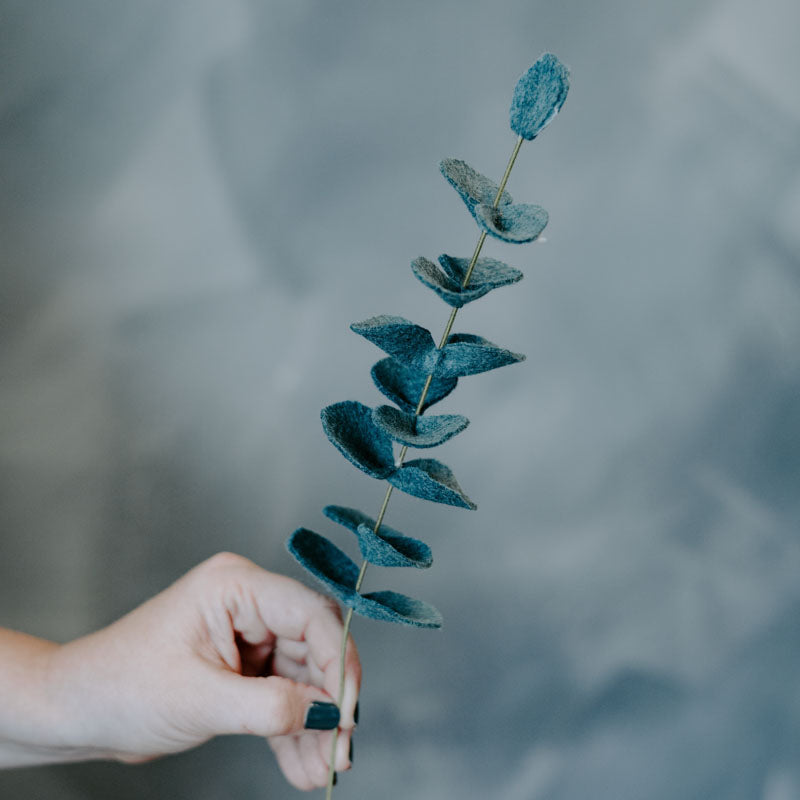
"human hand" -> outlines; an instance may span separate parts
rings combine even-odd
[[[333,732],[304,728],[312,702],[334,703],[339,687],[339,655],[343,625],[336,604],[288,577],[270,573],[239,556],[222,553],[199,565],[164,591],[107,628],[52,650],[47,671],[51,706],[58,712],[49,718],[51,742],[42,743],[71,754],[68,759],[110,757],[133,763],[195,746],[216,735],[248,733],[267,737],[286,778],[300,790],[325,786]],[[349,639],[345,663],[345,691],[341,706],[335,770],[349,769],[349,748],[360,681],[360,664],[354,643]],[[321,707],[334,713],[328,727],[336,728],[335,709]]]

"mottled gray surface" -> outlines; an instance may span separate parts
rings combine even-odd
[[[465,380],[440,408],[472,418],[468,431],[437,452],[481,508],[474,513],[394,498],[386,522],[432,543],[436,561],[430,573],[370,572],[369,589],[394,588],[424,597],[442,609],[447,623],[439,634],[357,622],[365,679],[355,772],[341,779],[339,797],[436,800],[489,796],[511,800],[792,800],[800,797],[800,205],[800,8],[795,0],[477,2],[153,2],[2,0],[0,21],[0,623],[64,641],[116,618],[211,553],[226,548],[299,576],[282,543],[298,524],[341,536],[319,511],[330,502],[376,511],[384,489],[350,467],[320,433],[319,408],[342,398],[379,402],[367,373],[379,352],[348,330],[347,323],[380,313],[402,314],[439,332],[447,309],[410,274],[409,261],[419,255],[468,255],[476,236],[474,224],[435,166],[453,155],[498,178],[513,140],[506,113],[515,79],[543,49],[551,49],[573,68],[573,89],[561,116],[521,157],[509,187],[516,198],[549,209],[548,243],[521,248],[491,242],[485,252],[524,269],[526,280],[464,309],[459,326],[528,355],[526,364]],[[93,764],[0,773],[2,798],[286,798],[298,796],[283,783],[262,741],[232,738],[146,766]]]

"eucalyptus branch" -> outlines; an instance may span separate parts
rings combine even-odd
[[[344,620],[342,641],[340,653],[340,678],[337,705],[341,705],[344,694],[344,676],[346,647],[353,615],[353,609],[349,607]],[[524,139],[519,135],[492,205],[493,210],[497,208]],[[477,242],[462,284],[462,289],[467,287],[487,236],[486,231],[482,231]],[[333,735],[331,750],[328,781],[326,792],[326,800],[330,800],[335,778],[335,757],[339,732],[337,728]],[[421,416],[435,372],[431,371],[426,378],[414,415],[416,417]],[[378,535],[394,488],[393,484],[389,484],[373,530]],[[438,346],[439,351],[445,346],[452,330],[459,308],[453,307]],[[369,563],[365,558],[361,564],[354,591],[359,592]],[[403,464],[408,451],[408,445],[403,445],[399,453],[397,461],[399,467]]]
[[[398,407],[383,406],[373,409],[351,400],[327,406],[321,413],[323,428],[330,441],[348,460],[368,475],[387,481],[387,488],[376,521],[356,509],[328,505],[322,513],[357,536],[362,556],[360,568],[327,538],[301,527],[295,531],[287,544],[293,556],[347,608],[342,633],[337,704],[341,706],[344,696],[346,647],[354,613],[380,620],[426,628],[441,627],[441,615],[431,604],[391,591],[360,593],[369,563],[386,567],[429,567],[433,560],[429,545],[382,525],[394,488],[423,499],[469,509],[477,508],[458,484],[449,467],[434,459],[405,460],[409,449],[435,447],[461,432],[470,421],[460,415],[422,416],[427,408],[450,394],[460,378],[524,360],[524,356],[514,353],[473,334],[452,334],[459,308],[496,288],[520,281],[522,272],[495,259],[480,257],[487,235],[516,244],[536,241],[548,222],[547,212],[538,205],[514,204],[505,188],[524,140],[533,140],[560,110],[569,89],[569,72],[554,55],[544,54],[516,83],[510,113],[511,128],[518,136],[501,181],[497,185],[461,160],[447,159],[440,164],[441,173],[461,197],[481,231],[470,260],[441,255],[438,266],[422,256],[411,263],[415,276],[452,307],[438,346],[429,331],[401,317],[377,316],[350,327],[389,354],[372,367],[372,377],[378,389]],[[326,797],[330,800],[336,777],[335,760],[339,732],[337,728],[332,739]],[[395,442],[402,445],[396,460],[394,454]]]

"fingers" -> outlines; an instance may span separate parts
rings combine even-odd
[[[289,782],[297,788],[305,791],[326,786],[328,777],[328,761],[331,749],[332,733],[328,732],[315,733],[308,732],[295,736],[273,737],[269,742],[281,769]],[[346,753],[349,748],[349,732],[341,732],[337,746],[337,758],[335,768],[338,773],[350,769],[350,763]],[[344,758],[338,756],[344,750]]]
[[[250,733],[267,737],[286,777],[297,788],[307,790],[326,785],[333,733],[338,717],[336,706],[330,702],[331,698],[318,688],[296,683],[283,677],[248,678],[232,673],[218,673],[214,692],[216,712],[222,716],[216,719],[216,727],[228,733]],[[335,771],[340,772],[350,768],[349,752],[351,731],[341,730],[338,737],[335,759]]]
[[[306,732],[298,737],[298,747],[306,772],[314,786],[322,786],[327,783],[328,775],[328,759],[330,751],[330,735],[324,736]],[[324,746],[327,742],[327,753],[323,753]]]
[[[235,630],[244,640],[254,644],[267,641],[276,643],[275,664],[277,674],[296,680],[305,679],[326,691],[331,698],[338,698],[340,678],[340,652],[343,629],[338,607],[330,600],[293,579],[265,571],[246,559],[229,554],[220,554],[201,567],[214,589],[210,594],[222,605],[223,615],[217,607],[208,615],[214,618],[227,617]],[[352,728],[354,711],[361,680],[360,662],[354,642],[348,637],[345,664],[344,694],[340,709],[342,728]]]
[[[273,657],[272,670],[275,675],[288,678],[299,683],[305,683],[313,685],[319,685],[319,682],[312,678],[311,671],[306,663],[302,663],[287,657],[280,652],[276,652]]]
[[[340,772],[350,769],[352,765],[350,759],[352,730],[340,730],[337,742],[337,746],[335,758],[335,771]],[[330,750],[331,746],[330,737],[327,737],[328,741],[323,744],[320,740],[320,746],[324,748],[322,752],[326,765],[330,757]]]
[[[324,617],[315,617],[310,620],[306,630],[306,639],[309,645],[308,660],[309,672],[314,683],[321,686],[333,697],[338,697],[340,684],[341,639],[342,631],[341,623],[339,623],[339,639],[332,653],[321,629],[328,623]],[[352,637],[348,636],[347,645],[344,662],[344,694],[340,705],[341,719],[340,726],[350,730],[354,725],[354,713],[361,680],[361,666],[356,647]]]
[[[318,688],[277,676],[263,677],[244,677],[231,672],[217,672],[211,676],[206,697],[213,697],[212,705],[205,710],[212,720],[213,733],[226,733],[235,734],[248,733],[266,737],[280,736],[298,733],[307,729],[330,730],[338,726],[340,715],[331,697]]]
[[[227,554],[215,557],[199,568],[201,593],[205,600],[208,630],[222,655],[234,640],[243,656],[239,661],[222,656],[229,669],[211,669],[213,706],[209,733],[250,733],[267,737],[288,780],[297,788],[306,790],[326,785],[333,738],[333,730],[310,730],[306,727],[333,729],[340,726],[333,766],[339,772],[350,768],[350,741],[361,678],[360,660],[352,637],[348,636],[344,660],[343,697],[338,709],[333,705],[340,692],[343,623],[337,606],[325,597],[288,577],[270,573],[239,557]],[[243,677],[251,660],[255,671],[269,652],[271,677]],[[323,703],[316,720],[308,718],[313,703]]]
[[[296,737],[290,736],[270,738],[269,743],[274,753],[279,766],[287,779],[294,787],[303,791],[308,791],[316,788],[305,768]]]
[[[255,595],[258,608],[268,627],[278,636],[297,643],[302,642],[306,645],[305,661],[311,681],[327,691],[330,696],[336,698],[339,692],[340,674],[340,653],[343,628],[338,609],[327,598],[297,582],[283,576],[277,576],[262,571],[263,590]],[[358,655],[353,638],[349,636],[345,660],[345,691],[341,707],[343,727],[353,727],[353,712],[361,680],[361,669]],[[270,589],[279,591],[280,600],[270,600],[265,585],[270,583]]]

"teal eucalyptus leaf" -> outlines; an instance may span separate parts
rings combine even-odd
[[[524,360],[525,356],[504,349],[479,336],[471,334],[454,334],[449,337],[448,342],[441,350],[436,348],[429,331],[401,317],[387,316],[378,316],[352,326],[353,330],[369,339],[413,371],[422,374],[434,374],[437,379],[455,378],[480,373],[502,366]]]
[[[437,629],[441,627],[443,623],[442,615],[435,607],[428,603],[393,591],[380,591],[364,594],[362,600],[375,602],[387,616],[380,618],[393,622],[417,627]],[[358,613],[365,613],[356,609]],[[369,617],[373,614],[364,614]]]
[[[569,69],[552,53],[545,53],[522,75],[515,86],[510,111],[510,125],[513,131],[527,140],[532,140],[549,124],[564,104],[569,90]]]
[[[328,505],[323,508],[323,514],[332,521],[345,527],[355,534],[359,526],[363,524],[372,524],[374,528],[375,521],[366,514],[357,509],[335,505]]]
[[[402,410],[412,412],[416,410],[427,377],[425,373],[406,366],[393,358],[384,358],[372,367],[371,375],[376,386],[382,394],[397,405]],[[432,380],[421,412],[442,400],[454,390],[457,384],[457,378],[441,378],[435,375]]]
[[[461,377],[481,373],[525,360],[525,356],[500,347],[482,337],[473,334],[457,333],[451,335],[442,351],[436,368],[437,374],[443,377]]]
[[[446,159],[440,163],[440,171],[462,198],[478,224],[485,232],[507,243],[525,243],[533,241],[543,232],[548,220],[547,212],[539,206],[528,204],[513,204],[511,196],[504,192],[497,207],[494,206],[494,200],[499,187],[464,162],[457,159]]]
[[[492,288],[508,285],[522,279],[523,273],[519,270],[495,258],[482,257],[477,259],[470,278],[468,286],[476,285],[487,285]],[[457,258],[444,254],[439,256],[438,260],[443,269],[451,278],[459,283],[463,284],[471,259],[465,258]]]
[[[387,478],[395,469],[392,439],[373,423],[371,408],[356,401],[344,401],[325,407],[321,412],[321,418],[324,431],[331,442],[348,460],[371,477],[382,479]]]
[[[414,370],[428,374],[433,371],[436,359],[436,346],[430,331],[402,317],[390,315],[379,315],[350,326],[352,330],[375,344],[395,359]]]
[[[382,525],[377,534],[374,530],[374,524],[361,524],[356,531],[358,537],[360,550],[364,559],[375,565],[386,567],[404,567],[427,568],[432,564],[432,554],[429,546],[420,540],[407,536]]]
[[[342,602],[349,605],[354,594],[359,571],[357,565],[342,551],[326,538],[306,528],[298,528],[289,538],[287,545],[288,550],[302,566],[318,580],[324,584],[330,593]]]
[[[358,537],[360,550],[364,559],[376,565],[387,567],[405,567],[428,568],[432,562],[432,554],[428,545],[421,541],[407,536],[396,530],[384,525],[375,533],[376,521],[358,510],[342,506],[328,505],[323,510],[323,514],[333,521],[346,527]]]
[[[439,259],[439,265],[423,257],[416,258],[411,265],[415,276],[425,285],[432,289],[449,305],[458,308],[483,296],[493,289],[519,280],[523,277],[522,273],[495,259],[486,258],[478,259],[473,270],[467,287],[462,286],[471,259],[456,259],[443,254]]]
[[[481,228],[494,237],[507,243],[520,244],[535,241],[546,227],[548,220],[548,212],[540,206],[528,204],[516,204],[495,208],[488,204],[477,205],[474,211],[475,218]]]
[[[464,161],[459,159],[448,158],[441,161],[439,167],[442,174],[448,182],[458,193],[466,205],[470,212],[474,214],[475,207],[481,204],[493,205],[499,186],[491,180],[480,173]],[[498,205],[506,205],[512,203],[512,198],[510,194],[504,191]]]
[[[355,591],[359,569],[349,557],[323,536],[304,528],[299,528],[289,538],[287,546],[293,557],[337,599],[360,615],[374,619],[417,627],[438,628],[442,623],[441,614],[430,604],[395,592],[384,591],[361,595]]]
[[[465,429],[470,421],[462,415],[417,416],[412,412],[405,412],[386,405],[373,409],[372,413],[375,424],[391,438],[401,444],[416,448],[430,448],[442,444]]]
[[[391,484],[402,491],[413,496],[427,500],[473,510],[477,507],[462,490],[458,484],[452,472],[447,466],[435,459],[417,459],[405,463],[391,475],[388,479]]]

